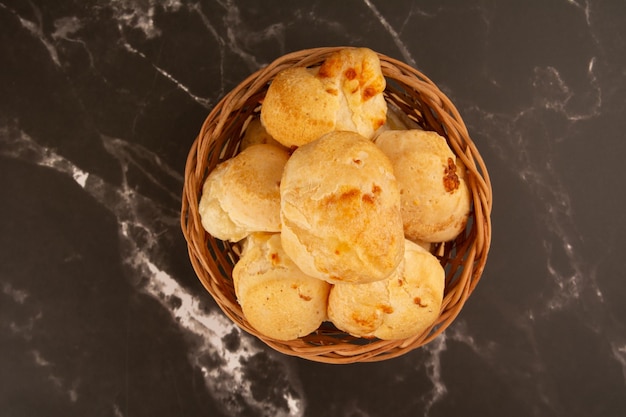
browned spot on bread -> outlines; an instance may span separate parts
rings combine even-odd
[[[339,194],[334,193],[325,198],[323,202],[328,205],[342,203],[346,203],[352,201],[356,198],[358,198],[361,193],[357,188],[352,188]]]
[[[343,200],[348,200],[352,199],[356,197],[360,194],[360,191],[357,189],[349,189],[351,190],[345,192],[340,195],[340,199]]]
[[[374,204],[375,202],[375,196],[368,194],[363,194],[362,197],[362,201],[365,203],[370,204]]]
[[[299,297],[305,301],[309,301],[313,298],[310,296],[308,296],[304,294],[299,294]]]
[[[415,297],[413,301],[415,301],[413,302],[421,307],[425,307],[428,305],[426,304],[422,304],[422,301],[420,297]]]
[[[327,88],[325,91],[330,94],[336,96],[340,93],[339,92],[337,89],[331,88]]]
[[[276,252],[270,254],[270,259],[273,265],[275,265],[279,263],[280,262],[280,258],[278,254],[278,253],[274,253]]]
[[[362,201],[366,203],[371,204],[375,203],[376,199],[381,193],[381,187],[376,184],[372,184],[371,194],[364,194],[362,197]]]
[[[357,314],[358,313],[353,313],[351,316],[352,321],[363,327],[367,327],[372,328],[374,323],[373,317],[363,317]]]
[[[380,304],[382,305],[378,305],[378,309],[382,311],[386,314],[390,314],[394,311],[392,306],[384,304]]]
[[[349,251],[350,250],[350,246],[348,243],[344,242],[339,242],[337,246],[336,246],[334,250],[334,254],[338,256]]]
[[[331,78],[336,76],[342,67],[342,62],[336,57],[328,57],[320,67],[318,71],[318,77],[325,78]]]
[[[373,97],[377,94],[377,90],[375,88],[371,87],[366,87],[363,91],[362,93],[362,97],[363,101],[366,101]]]
[[[357,74],[356,70],[353,68],[349,68],[345,71],[344,75],[348,80],[352,80],[356,78]]]
[[[319,70],[317,74],[318,77],[323,78],[328,78],[332,76],[331,72],[329,71],[330,67],[326,65],[322,65]]]
[[[448,192],[452,192],[459,188],[460,181],[456,173],[457,168],[452,158],[448,158],[448,164],[444,171],[443,181],[445,190]]]

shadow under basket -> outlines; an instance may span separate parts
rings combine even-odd
[[[328,55],[343,47],[326,47],[299,51],[285,55],[251,75],[224,97],[213,109],[207,117],[190,149],[186,165],[182,198],[181,227],[187,241],[190,260],[199,279],[226,315],[242,329],[258,338],[276,351],[314,361],[334,364],[381,361],[397,357],[428,343],[440,334],[454,321],[479,281],[487,259],[491,237],[491,224],[492,190],[487,170],[456,108],[437,86],[419,71],[397,60],[378,54],[387,84],[384,94],[387,101],[405,114],[424,129],[435,131],[446,138],[450,147],[467,170],[466,180],[471,191],[472,206],[469,220],[464,231],[453,241],[438,244],[434,251],[446,270],[445,293],[439,317],[432,326],[420,335],[407,339],[389,341],[357,338],[338,330],[329,322],[323,323],[318,330],[309,335],[290,341],[273,340],[258,333],[246,320],[236,298],[231,275],[233,267],[238,259],[239,245],[215,239],[202,228],[198,207],[204,181],[217,164],[237,154],[243,131],[252,116],[257,115],[269,84],[279,71],[292,67],[309,67],[320,65]]]

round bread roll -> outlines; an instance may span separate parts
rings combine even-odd
[[[280,188],[281,197],[282,243],[285,251],[306,274],[334,283],[339,282],[370,282],[384,279],[394,271],[403,258],[404,238],[400,208],[400,194],[390,161],[374,143],[354,132],[337,131],[329,133],[314,141],[295,150],[285,166]]]
[[[339,107],[337,96],[326,91],[322,81],[316,76],[314,71],[302,67],[287,68],[278,73],[270,85],[261,107],[261,122],[270,135],[283,145],[289,148],[294,148],[306,144],[322,135],[335,129],[335,120]]]
[[[419,335],[429,328],[439,316],[442,302],[445,282],[445,272],[436,257],[418,245],[407,239],[404,260],[397,272],[386,280],[363,284],[336,284],[331,288],[328,301],[328,318],[339,329],[358,337],[392,340],[403,339]]]
[[[270,135],[263,126],[260,120],[260,117],[253,117],[245,128],[244,135],[240,144],[241,150],[245,149],[253,145],[258,144],[268,144],[283,148],[283,146]]]
[[[289,157],[287,150],[266,144],[259,144],[247,148],[235,156],[219,164],[207,177],[203,185],[202,195],[199,204],[199,212],[202,224],[206,231],[216,238],[235,242],[242,239],[252,232],[258,231],[277,232],[281,229],[280,212],[280,198],[279,185],[284,167]]]
[[[374,51],[366,48],[345,48],[329,56],[319,67],[313,68],[298,67],[285,69],[278,73],[270,85],[261,107],[261,120],[270,135],[285,146],[291,148],[301,146],[314,140],[326,133],[337,130],[344,130],[356,132],[369,139],[373,138],[375,131],[385,123],[386,118],[387,104],[382,94],[386,85],[378,56]]]
[[[315,331],[326,318],[327,300],[330,285],[324,281],[305,275],[289,258],[282,248],[279,234],[253,233],[246,239],[242,255],[233,269],[234,288],[243,313],[251,326],[264,335],[279,340],[292,340]]]
[[[442,136],[435,132],[413,129],[411,130],[391,130],[383,132],[375,139],[376,145],[390,158],[400,188],[405,236],[413,241],[440,242],[452,240],[465,228],[469,216],[471,202],[469,189],[464,178],[464,171],[457,166],[456,157]]]

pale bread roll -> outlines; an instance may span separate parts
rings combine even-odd
[[[339,108],[339,101],[336,94],[329,93],[325,88],[321,79],[315,76],[312,71],[302,67],[295,67],[282,70],[271,82],[261,108],[261,122],[270,135],[283,145],[289,148],[294,148],[305,144],[328,132],[333,131],[335,127],[336,114]]]
[[[456,157],[442,136],[435,132],[412,129],[413,130],[391,130],[383,132],[375,139],[375,143],[390,158],[400,189],[402,204],[402,215],[406,237],[414,241],[435,242],[442,242],[454,239],[465,227],[469,216],[471,201],[469,189],[465,180],[462,166],[457,166]]]
[[[387,104],[382,94],[386,85],[378,56],[374,51],[366,48],[345,48],[329,56],[319,67],[310,69],[298,67],[285,69],[278,73],[271,83],[261,106],[261,122],[271,136],[288,148],[295,148],[316,139],[326,133],[337,130],[346,130],[356,132],[372,140],[376,130],[385,123],[386,118]]]
[[[285,168],[280,186],[281,198],[282,241],[284,249],[299,267],[307,274],[331,282],[369,282],[383,279],[391,274],[402,260],[404,249],[404,239],[400,209],[400,195],[390,161],[374,143],[354,132],[332,132],[294,151]]]
[[[327,300],[330,285],[326,282],[306,275],[292,262],[282,248],[279,234],[255,233],[247,238],[242,255],[233,269],[233,277],[235,292],[245,318],[260,334],[279,340],[292,340],[315,331],[326,318]]]
[[[235,156],[219,164],[207,177],[203,185],[203,190],[199,205],[199,212],[202,224],[206,231],[216,238],[235,242],[256,231],[279,232],[281,227],[280,214],[280,196],[279,185],[284,167],[289,157],[287,150],[266,144],[259,144],[247,148]]]
[[[283,148],[283,146],[271,136],[263,126],[259,116],[251,118],[251,119],[245,128],[244,134],[239,148],[242,150],[256,144],[268,144]]]
[[[357,337],[391,340],[404,339],[419,335],[431,326],[439,316],[442,302],[445,282],[445,272],[437,258],[418,245],[407,239],[404,260],[397,272],[387,279],[371,283],[361,284],[335,284],[331,289],[328,301],[328,318],[338,328]]]

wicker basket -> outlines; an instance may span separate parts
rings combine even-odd
[[[359,339],[337,330],[331,323],[324,323],[316,332],[293,341],[277,341],[259,334],[246,320],[236,299],[231,274],[239,252],[238,245],[214,239],[201,226],[198,205],[203,183],[209,172],[219,163],[238,153],[243,128],[251,115],[258,113],[269,83],[279,71],[289,67],[318,65],[331,53],[342,47],[303,50],[285,55],[251,75],[223,98],[208,115],[189,153],[185,171],[182,201],[181,226],[188,245],[190,260],[199,279],[226,315],[244,330],[257,337],[278,352],[328,364],[380,361],[400,356],[433,340],[452,323],[479,281],[487,259],[491,236],[490,214],[492,203],[492,190],[487,170],[455,106],[430,80],[417,70],[392,58],[379,54],[383,73],[387,80],[386,98],[426,130],[433,130],[444,136],[452,149],[468,170],[467,177],[473,200],[472,211],[465,231],[454,241],[439,245],[435,251],[446,271],[445,293],[440,315],[432,327],[422,334],[408,339],[391,341]]]

